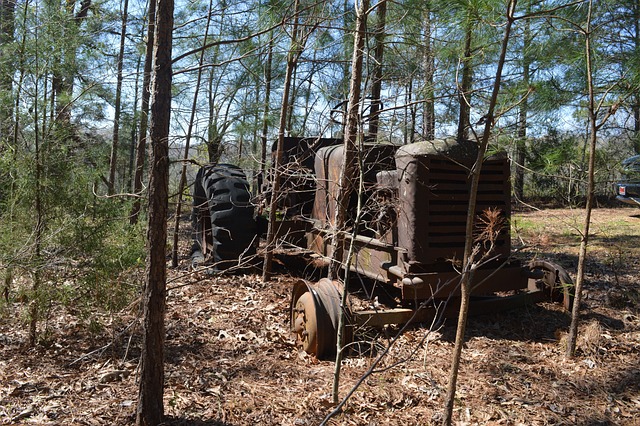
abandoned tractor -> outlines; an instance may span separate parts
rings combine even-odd
[[[364,146],[359,159],[360,191],[352,191],[347,228],[340,231],[342,247],[352,245],[352,250],[335,250],[334,241],[338,185],[345,150],[339,139],[287,139],[282,170],[296,171],[284,174],[282,207],[277,234],[281,240],[303,247],[311,252],[314,264],[328,264],[337,257],[345,273],[354,273],[363,278],[361,289],[349,289],[351,293],[361,294],[360,302],[347,305],[350,328],[425,321],[454,314],[459,304],[461,270],[469,199],[470,172],[477,155],[477,142],[443,139],[400,146],[380,144]],[[511,256],[510,215],[510,176],[508,158],[499,154],[486,159],[483,164],[477,199],[474,237],[477,249],[474,257],[479,265],[473,274],[471,313],[493,312],[497,310],[545,300],[557,301],[570,308],[572,281],[564,269],[550,262],[537,260],[525,265]],[[290,313],[292,330],[301,349],[322,358],[335,352],[338,321],[342,311],[343,281],[324,278],[315,283],[301,279],[293,288]],[[206,187],[222,175],[211,167],[198,174],[204,197],[194,197],[194,229],[202,230],[196,236],[204,254],[209,246],[215,260],[221,259],[231,253],[218,254],[216,250],[230,242],[238,242],[234,255],[251,251],[250,226],[242,227],[239,237],[221,242],[219,237],[206,237],[210,233],[220,234],[211,198],[216,192]],[[227,228],[224,234],[233,235],[237,228]],[[243,200],[239,205],[247,209],[246,218],[249,208]]]

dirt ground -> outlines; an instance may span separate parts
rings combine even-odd
[[[454,413],[456,425],[638,425],[640,420],[640,209],[598,209],[594,213],[577,358],[565,359],[564,344],[570,319],[557,305],[543,304],[471,318],[468,329]],[[334,365],[297,352],[289,331],[289,308],[291,288],[297,278],[292,271],[281,270],[272,282],[263,283],[258,275],[213,276],[189,272],[185,240],[182,266],[169,272],[165,377],[165,409],[168,425],[318,425],[332,409],[330,397]],[[49,343],[28,349],[26,328],[19,320],[25,308],[17,303],[2,312],[0,328],[0,424],[125,425],[133,423],[137,394],[140,330],[135,303],[117,315],[95,314],[91,319],[93,327],[60,308],[48,319]],[[333,425],[434,425],[441,418],[455,333],[455,322],[449,321],[431,332],[426,325],[413,326],[399,337],[374,374],[366,378],[341,412],[327,423]],[[563,209],[515,213],[512,221],[514,250],[524,259],[543,257],[564,265],[571,274],[575,273],[583,211]],[[380,333],[367,335],[372,351],[345,359],[340,384],[341,398],[353,387],[397,330],[390,326]]]

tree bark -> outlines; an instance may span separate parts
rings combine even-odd
[[[518,114],[518,129],[515,153],[515,163],[514,192],[517,200],[521,201],[524,200],[524,187],[526,152],[526,148],[528,108],[528,98],[524,98],[520,104]],[[524,23],[525,27],[524,30],[522,56],[523,64],[522,68],[523,76],[523,84],[528,91],[530,83],[530,72],[531,60],[529,52],[531,41],[531,20],[526,19]],[[527,14],[531,12],[530,3],[527,7]]]
[[[349,99],[347,110],[344,140],[344,155],[341,170],[335,220],[335,228],[332,243],[334,250],[329,268],[329,279],[335,278],[342,263],[343,255],[344,239],[341,234],[345,225],[350,197],[356,185],[355,179],[356,175],[356,157],[358,149],[358,138],[360,121],[360,104],[365,42],[367,23],[367,14],[369,7],[369,0],[362,0],[356,12],[356,30],[354,36],[354,45],[350,83]],[[345,322],[344,315],[344,309],[342,309],[339,324],[336,358],[334,366],[334,377],[332,393],[334,403],[338,403],[338,394],[341,365],[343,355],[341,339]],[[343,307],[347,297],[346,284],[343,289],[343,295],[342,299]]]
[[[459,118],[457,136],[458,140],[465,140],[469,138],[471,106],[470,102],[472,82],[472,59],[471,54],[472,32],[473,24],[469,15],[465,27],[465,43],[462,63],[463,67],[462,72],[462,80],[459,89]]]
[[[636,154],[640,154],[640,94],[636,91],[634,95],[631,98],[633,103],[632,106],[634,126],[633,133],[634,150]],[[633,2],[633,13],[634,35],[633,46],[636,52],[640,52],[640,4],[637,2]],[[637,69],[635,73],[639,72]]]
[[[339,183],[339,189],[337,199],[337,205],[334,222],[335,226],[332,244],[334,251],[329,268],[329,279],[336,277],[342,261],[343,243],[340,233],[345,225],[350,197],[353,191],[356,166],[356,157],[358,146],[358,134],[360,122],[360,106],[361,90],[367,17],[366,13],[369,8],[369,0],[362,0],[356,16],[356,30],[354,36],[354,46],[348,103],[346,115],[344,141],[344,154]]]
[[[154,49],[154,74],[153,101],[151,107],[151,129],[150,134],[152,149],[150,167],[146,278],[143,301],[144,332],[142,346],[139,394],[136,423],[140,426],[155,426],[162,422],[164,414],[163,396],[164,380],[164,350],[165,332],[164,319],[166,304],[166,259],[169,163],[168,141],[170,124],[172,68],[171,63],[174,0],[157,0],[156,34]]]
[[[0,142],[9,141],[13,133],[12,129],[13,113],[13,103],[12,96],[13,78],[15,71],[11,46],[14,40],[15,22],[15,8],[16,4],[15,0],[0,0],[0,105]],[[4,148],[0,145],[0,151]]]
[[[383,73],[383,62],[386,18],[386,12],[387,4],[386,0],[379,0],[376,13],[378,21],[374,31],[375,35],[374,60],[373,81],[371,96],[372,97],[371,104],[370,117],[368,133],[374,140],[377,136],[379,127],[379,112],[382,106],[381,99],[381,93]]]
[[[290,110],[288,105],[292,83],[292,76],[297,64],[297,61],[301,52],[302,46],[300,46],[296,37],[298,30],[298,9],[299,1],[295,0],[294,5],[294,20],[291,43],[287,61],[284,84],[278,135],[278,139],[274,164],[273,165],[273,180],[271,188],[271,195],[267,234],[262,278],[265,282],[270,280],[271,275],[275,237],[276,216],[280,186],[280,167],[282,159],[285,133],[287,125],[287,112]]]
[[[129,158],[127,174],[127,178],[128,178],[126,186],[128,192],[133,193],[133,182],[135,171],[136,144],[138,127],[132,124],[130,132],[129,153]],[[140,92],[140,78],[141,73],[142,57],[138,55],[137,59],[136,70],[136,75],[134,87],[133,109],[132,114],[133,117],[137,116],[138,103]]]
[[[266,160],[268,144],[268,130],[270,106],[272,72],[273,52],[274,40],[273,33],[271,33],[270,38],[267,57],[267,61],[265,65],[264,75],[265,83],[265,96],[263,114],[261,138],[260,170],[259,178],[257,183],[259,191],[263,181],[266,177],[265,175],[266,171]]]
[[[127,23],[128,17],[128,0],[124,0],[121,28],[120,45],[117,62],[117,80],[115,98],[115,106],[113,126],[111,154],[110,157],[108,185],[108,194],[113,195],[115,188],[115,181],[119,144],[119,133],[121,109],[124,52],[125,48]]]
[[[172,258],[172,267],[178,267],[178,245],[181,210],[183,202],[183,195],[186,185],[187,161],[189,157],[190,143],[195,122],[195,118],[201,82],[202,78],[205,50],[200,51],[199,66],[195,86],[189,122],[185,142],[184,152],[178,191],[178,200],[176,208],[175,219],[173,233]],[[207,42],[212,14],[212,2],[210,1],[203,43],[206,44]]]
[[[424,75],[425,103],[423,109],[423,128],[422,137],[426,140],[433,140],[435,137],[435,127],[434,86],[435,60],[433,51],[431,9],[429,4],[423,15],[424,40],[423,63]]]
[[[598,126],[597,123],[597,112],[594,89],[591,38],[591,25],[593,1],[590,0],[586,24],[584,31],[585,41],[586,72],[588,95],[589,141],[588,180],[584,222],[579,253],[572,311],[571,320],[567,342],[566,355],[569,358],[575,355],[578,333],[580,305],[581,305],[581,295],[584,279],[586,262],[587,250],[589,240],[590,222],[595,193],[595,165],[596,147]]]
[[[34,270],[34,279],[32,289],[32,298],[29,313],[30,317],[29,332],[29,345],[33,347],[37,342],[37,323],[39,319],[39,309],[41,285],[42,278],[41,273],[41,258],[42,244],[44,229],[44,212],[42,196],[42,180],[43,170],[41,145],[41,135],[36,124],[34,133],[35,163],[35,200],[34,205],[36,220],[34,232],[34,252],[36,263]],[[37,102],[34,107],[34,122],[38,123],[40,114]],[[34,96],[38,100],[38,87],[36,84]],[[38,53],[36,53],[36,64],[38,61]]]
[[[155,39],[156,0],[149,0],[147,39],[145,54],[144,72],[143,79],[138,141],[136,149],[136,155],[133,193],[139,196],[142,196],[144,168],[146,155],[146,149],[150,94],[151,75],[153,59],[153,48]],[[132,207],[130,215],[130,223],[133,225],[137,224],[141,207],[141,203],[140,199],[136,199]]]
[[[499,61],[497,65],[496,75],[488,111],[485,117],[485,128],[480,142],[476,161],[472,170],[471,183],[469,191],[469,204],[466,223],[465,236],[465,245],[463,261],[463,270],[461,278],[461,299],[452,364],[445,402],[446,406],[442,424],[447,426],[451,425],[460,362],[464,343],[473,274],[477,266],[473,255],[474,237],[473,233],[476,214],[477,195],[483,161],[488,145],[495,118],[494,113],[501,85],[502,73],[505,61],[517,0],[510,0],[507,9],[507,21],[504,31]]]
[[[77,60],[77,47],[73,45],[63,50],[58,67],[54,72],[52,89],[54,94],[55,109],[56,121],[64,126],[69,126],[71,121],[71,107],[70,102],[73,95],[73,91]],[[75,12],[76,0],[66,0],[65,5],[69,20],[63,23],[61,36],[67,39],[75,39],[76,33],[83,21],[88,16],[88,12],[91,6],[91,0],[81,0],[79,10]]]

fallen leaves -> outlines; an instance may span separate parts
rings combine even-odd
[[[181,276],[187,267],[168,271],[176,288],[168,293],[165,381],[165,409],[169,424],[225,423],[231,425],[317,425],[333,407],[330,395],[334,364],[298,352],[290,336],[289,317],[290,290],[296,279],[280,275],[267,285],[255,274],[221,277],[197,276],[190,282]],[[567,361],[559,338],[568,325],[567,316],[550,304],[471,319],[463,357],[455,416],[458,425],[530,425],[605,423],[634,426],[640,416],[640,325],[638,307],[614,308],[606,304],[606,291],[616,283],[635,287],[640,266],[637,262],[615,278],[602,275],[589,283],[590,298],[585,307],[584,336],[577,359]],[[0,323],[0,424],[43,424],[132,425],[137,399],[137,370],[141,333],[131,309],[113,317],[100,315],[101,331],[90,333],[84,322],[60,309],[51,312],[48,347],[25,348],[26,331],[13,315],[6,315]],[[449,324],[430,334],[429,344],[415,349],[426,333],[425,328],[413,327],[401,336],[383,365],[390,368],[369,377],[348,403],[343,413],[329,422],[333,425],[427,425],[439,422],[448,375],[455,326]],[[371,332],[364,337],[370,352],[344,360],[340,394],[344,395],[366,370],[388,336]],[[409,361],[393,365],[409,356]]]

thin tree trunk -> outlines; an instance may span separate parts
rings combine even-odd
[[[476,266],[473,254],[474,248],[474,239],[473,232],[475,220],[477,195],[483,161],[488,145],[495,118],[494,113],[501,84],[502,72],[504,66],[517,0],[510,0],[507,9],[507,22],[504,31],[499,61],[497,65],[496,76],[488,111],[485,117],[485,127],[479,147],[476,161],[472,171],[471,182],[469,193],[469,203],[465,233],[465,247],[463,261],[463,270],[461,278],[461,301],[457,327],[455,344],[445,403],[445,414],[443,418],[443,424],[447,426],[451,425],[457,384],[457,380],[464,341],[471,290],[472,279]]]
[[[288,107],[286,131],[287,134],[291,135],[293,124],[295,102],[298,93],[297,84],[297,56],[296,59],[296,64],[292,69],[290,89],[290,98],[287,102]],[[292,40],[300,42],[301,38],[299,23],[300,18],[298,12],[299,2],[295,4],[295,10]]]
[[[636,154],[640,154],[640,96],[635,95],[634,103],[633,107],[634,127],[634,131],[633,135],[634,139],[634,150]]]
[[[19,108],[22,96],[23,83],[25,78],[26,45],[27,41],[27,37],[25,33],[27,31],[27,27],[26,23],[27,19],[28,2],[25,2],[23,8],[23,17],[22,26],[23,30],[21,44],[20,42],[19,61],[18,69],[19,74],[14,102],[14,111],[13,109],[14,116],[13,133],[12,140],[14,146],[17,146],[18,140],[21,115],[19,111]],[[16,151],[18,150],[14,150],[14,156]]]
[[[216,82],[214,91],[214,79],[216,71],[216,67],[212,67],[209,74],[208,87],[209,94],[208,99],[209,113],[207,131],[207,149],[209,162],[213,164],[218,163],[222,153],[222,143],[224,132],[219,128],[218,121],[221,114],[216,109],[216,99],[219,93],[220,79]],[[220,50],[220,45],[215,45],[210,63],[217,63]],[[219,32],[223,34],[226,8],[223,8],[219,18],[220,22]]]
[[[379,0],[376,13],[377,19],[377,24],[374,31],[375,37],[373,79],[371,98],[372,96],[371,104],[370,117],[368,133],[373,139],[377,138],[379,123],[379,112],[382,106],[381,97],[381,93],[383,73],[383,62],[386,18],[386,12],[387,4],[386,0]]]
[[[634,139],[634,150],[636,154],[640,154],[640,94],[636,91],[634,95],[631,98],[633,103],[632,106],[634,125],[634,131],[633,135]],[[633,45],[636,52],[640,51],[640,4],[634,1],[633,6],[634,36]]]
[[[429,3],[423,15],[424,41],[423,62],[424,76],[425,102],[423,110],[423,128],[422,137],[426,140],[433,140],[435,137],[435,127],[434,86],[435,60],[433,50],[431,8]]]
[[[144,329],[142,347],[138,405],[136,423],[140,426],[156,426],[162,422],[164,414],[163,396],[164,384],[164,350],[165,332],[164,319],[166,304],[166,258],[169,164],[169,146],[168,141],[170,125],[172,66],[171,57],[174,2],[170,0],[158,0],[157,5],[156,34],[154,49],[154,95],[151,107],[151,130],[150,134],[152,150],[150,165],[148,230],[146,278],[143,301],[143,321]]]
[[[121,29],[120,45],[117,62],[117,79],[115,99],[115,108],[113,125],[112,146],[110,158],[110,162],[108,184],[108,194],[111,195],[115,192],[115,177],[116,173],[119,144],[119,131],[120,123],[122,90],[123,74],[123,66],[126,38],[126,33],[128,17],[128,0],[124,0]]]
[[[574,356],[577,342],[582,289],[584,280],[587,250],[589,239],[590,223],[595,191],[595,164],[597,133],[598,129],[593,78],[591,36],[591,22],[593,1],[590,0],[585,30],[584,31],[585,40],[586,72],[588,95],[589,139],[588,182],[587,195],[583,228],[579,253],[574,297],[573,302],[571,321],[567,343],[566,356],[570,358]]]
[[[137,147],[136,148],[136,163],[133,192],[138,196],[142,196],[144,168],[146,155],[146,149],[150,94],[151,75],[153,60],[153,48],[155,39],[156,0],[149,0],[149,5],[147,21],[147,41],[145,49],[145,57],[140,117],[140,121]],[[130,223],[133,225],[137,224],[141,208],[141,203],[140,199],[136,199],[132,207],[130,215]]]
[[[409,108],[408,112],[410,118],[408,127],[405,133],[407,134],[407,139],[408,139],[406,143],[410,143],[414,142],[415,138],[415,132],[417,112],[416,106],[413,102],[413,90],[414,84],[413,79],[410,79],[407,85],[407,92],[406,94],[407,100],[406,104]]]
[[[518,129],[515,153],[515,164],[514,191],[517,200],[524,200],[524,188],[526,149],[528,105],[528,98],[524,98],[520,104],[518,114]],[[530,82],[530,70],[531,60],[529,52],[531,41],[531,21],[527,18],[524,23],[525,26],[524,31],[522,55],[523,55],[523,84],[528,90]],[[530,2],[527,8],[527,15],[531,12]]]
[[[133,192],[133,183],[135,171],[135,165],[137,133],[137,126],[133,125],[131,127],[129,150],[129,162],[127,174],[128,176],[127,186],[126,187],[129,192]],[[135,86],[134,85],[133,117],[136,117],[137,113],[136,109],[138,105],[139,95],[140,81],[139,77],[142,60],[140,55],[137,59],[136,71]]]
[[[354,36],[354,46],[350,84],[349,98],[347,110],[344,140],[344,155],[341,170],[335,220],[335,228],[332,243],[334,250],[329,268],[329,280],[336,276],[343,259],[343,253],[344,239],[341,234],[345,225],[350,198],[355,186],[356,157],[358,149],[358,137],[361,123],[360,116],[360,104],[365,40],[367,25],[367,12],[369,8],[369,0],[362,0],[356,12],[356,30]],[[332,392],[333,402],[337,405],[340,378],[341,364],[343,356],[342,339],[345,322],[345,304],[348,290],[345,282],[343,289],[343,307],[339,321],[336,357],[334,368],[334,376]],[[354,233],[358,231],[355,227]]]
[[[14,40],[15,24],[15,8],[16,4],[15,0],[0,0],[0,64],[1,68],[0,77],[0,141],[7,141],[12,137],[13,106],[13,102],[11,98],[15,68],[13,64],[13,56],[10,47]],[[0,145],[0,151],[4,147]]]
[[[54,95],[52,99],[55,101],[55,111],[56,121],[64,126],[69,126],[71,122],[71,108],[70,101],[73,95],[75,73],[77,61],[77,48],[73,45],[63,50],[58,69],[54,74],[53,83],[53,89]],[[75,38],[75,34],[78,29],[86,17],[91,6],[91,0],[81,0],[79,9],[74,16],[75,6],[75,0],[65,0],[65,6],[69,19],[62,23],[62,37],[69,39]]]
[[[457,137],[460,140],[465,140],[469,138],[470,122],[470,117],[471,109],[470,102],[472,82],[471,46],[472,40],[472,26],[471,16],[467,16],[467,22],[465,28],[465,43],[462,63],[463,67],[462,72],[462,80],[459,89],[459,119]]]
[[[349,95],[348,90],[349,90],[350,74],[350,63],[348,54],[350,45],[347,35],[350,33],[350,29],[354,23],[352,12],[349,0],[344,0],[343,5],[343,27],[345,32],[345,36],[342,41],[344,46],[345,57],[342,68],[343,74],[341,88],[343,91],[343,98],[339,101],[343,101],[347,99]],[[344,131],[344,122],[343,124],[343,133]],[[353,46],[352,42],[350,46]]]
[[[41,135],[36,124],[34,137],[35,151],[35,206],[34,204],[36,219],[34,234],[35,256],[36,263],[34,273],[34,281],[32,287],[32,297],[30,309],[29,338],[29,345],[34,347],[37,342],[37,323],[39,319],[39,311],[41,284],[41,251],[44,220],[44,212],[42,202],[42,168]],[[40,116],[38,102],[34,102],[34,120],[37,124]],[[39,51],[36,49],[35,57],[36,67],[39,67]],[[37,82],[35,88],[34,99],[38,99],[39,92]],[[37,29],[36,31],[36,40],[37,38]]]
[[[291,43],[286,68],[280,118],[278,135],[278,139],[274,164],[272,169],[274,174],[271,189],[271,195],[267,234],[263,270],[263,281],[270,281],[271,275],[275,237],[276,216],[280,186],[280,167],[282,159],[285,133],[287,124],[287,113],[289,109],[288,103],[289,101],[292,82],[292,76],[297,64],[297,60],[301,53],[301,49],[296,38],[298,31],[298,9],[299,1],[295,0],[294,5],[294,20]]]
[[[265,95],[263,115],[261,139],[260,171],[260,177],[258,180],[258,187],[261,187],[263,179],[265,179],[266,167],[266,159],[268,143],[268,128],[269,120],[270,102],[271,90],[272,70],[273,52],[274,40],[273,33],[271,33],[270,38],[266,64],[264,73],[265,83]]]
[[[335,228],[332,243],[334,251],[328,270],[329,279],[336,277],[341,264],[343,252],[343,243],[340,234],[345,223],[347,214],[350,196],[353,191],[353,179],[355,175],[355,162],[358,145],[358,132],[360,124],[360,108],[361,88],[367,19],[366,12],[369,8],[369,0],[362,0],[356,15],[356,30],[354,36],[354,46],[348,104],[346,113],[343,160],[339,183],[339,189],[334,224]]]
[[[289,109],[287,113],[287,123],[285,131],[285,135],[290,135],[292,134],[294,114],[295,101],[297,97],[297,66],[295,66],[292,71],[291,81],[290,98],[287,103]]]
[[[172,267],[178,267],[178,249],[179,231],[181,211],[183,200],[183,195],[186,185],[187,163],[189,156],[190,145],[197,107],[201,82],[202,78],[205,50],[204,48],[200,53],[199,64],[197,75],[197,79],[195,85],[191,112],[185,142],[184,152],[178,191],[178,196],[173,233]],[[210,24],[212,15],[212,2],[210,0],[203,45],[207,45]]]
[[[302,135],[306,135],[310,134],[310,130],[306,129],[311,116],[310,113],[312,107],[311,96],[313,89],[315,73],[315,67],[314,65],[307,75],[306,80],[308,86],[304,93],[305,99],[305,104],[303,116],[302,118],[303,120],[300,132]],[[314,49],[313,54],[312,63],[316,64],[318,60],[317,55],[318,51]],[[318,100],[314,99],[313,104]]]

